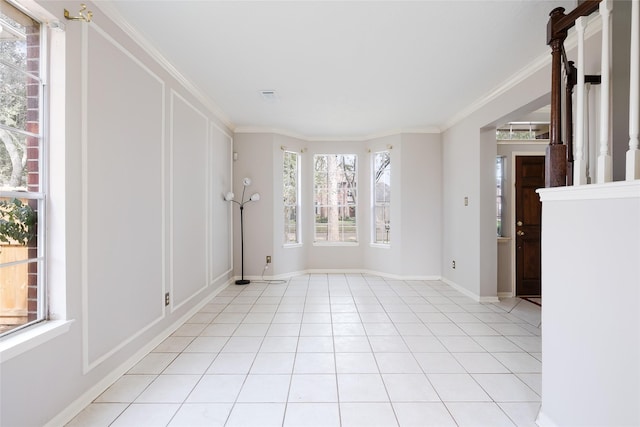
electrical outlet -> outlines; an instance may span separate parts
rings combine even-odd
[[[454,259],[452,262],[452,269],[455,269],[456,267],[456,262]]]
[[[266,263],[269,264],[273,261],[272,260],[271,256],[266,256]]]
[[[170,293],[168,292],[166,293],[165,294],[165,306],[168,306],[170,303]]]

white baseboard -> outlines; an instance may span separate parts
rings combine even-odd
[[[514,292],[497,292],[497,297],[500,298],[510,298],[514,296],[513,293]]]
[[[70,421],[79,413],[99,396],[110,386],[133,367],[143,358],[208,303],[223,290],[233,283],[230,279],[226,284],[224,283],[187,312],[159,334],[152,340],[141,348],[123,363],[109,373],[79,397],[52,419],[43,426],[45,427],[56,427],[64,425]]]
[[[279,275],[266,276],[245,276],[245,279],[256,281],[262,280],[266,281],[273,280],[285,280],[296,276],[308,274],[356,274],[373,275],[396,280],[418,281],[421,280],[441,280],[441,277],[436,275],[420,276],[411,276],[399,275],[388,273],[365,269],[308,269],[306,270],[293,272]],[[234,281],[241,278],[237,276],[233,278]]]
[[[442,277],[440,280],[453,288],[459,292],[479,303],[495,303],[499,302],[498,296],[481,296],[477,295],[465,288],[449,279]]]

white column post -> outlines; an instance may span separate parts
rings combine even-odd
[[[597,164],[597,183],[603,183],[612,181],[612,161],[609,149],[611,137],[611,65],[612,36],[611,31],[611,13],[613,5],[611,0],[602,0],[599,6],[599,10],[602,20],[602,47],[601,72],[600,136],[599,141],[599,154]]]
[[[587,22],[585,17],[580,17],[576,19],[576,28],[578,40],[577,79],[576,102],[576,120],[575,133],[574,156],[574,174],[573,185],[583,185],[587,183],[586,171],[584,135],[585,135],[585,81],[584,58],[584,39],[586,24]]]
[[[640,179],[640,158],[639,139],[640,117],[640,48],[639,44],[640,30],[640,0],[632,0],[631,11],[630,75],[629,87],[630,91],[629,120],[629,148],[626,154],[626,181]]]

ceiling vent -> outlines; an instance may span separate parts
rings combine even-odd
[[[270,103],[274,103],[278,100],[276,92],[273,90],[262,90],[261,89],[260,94],[265,101]]]

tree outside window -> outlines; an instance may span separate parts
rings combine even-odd
[[[0,113],[0,335],[45,318],[43,279],[39,273],[43,271],[42,233],[38,233],[38,223],[43,224],[44,198],[41,179],[42,130],[41,125],[43,84],[40,75],[42,51],[40,40],[41,28],[40,24],[5,1],[0,0]]]
[[[391,157],[388,151],[376,152],[373,157],[373,207],[374,211],[373,214],[374,220],[373,224],[374,228],[374,243],[389,244],[391,227],[390,221],[391,191],[390,183],[391,175]]]
[[[299,175],[299,154],[294,152],[284,151],[283,174],[284,222],[284,244],[295,244],[300,243],[299,230]]]
[[[322,154],[314,156],[314,206],[315,210],[314,241],[320,243],[357,242],[357,222],[356,218],[357,202],[356,182],[357,172],[357,156],[353,154]]]

